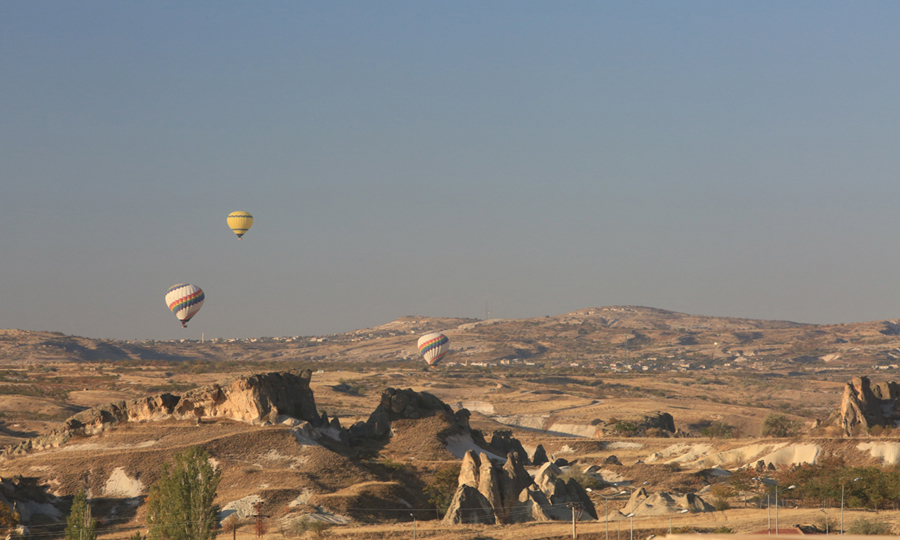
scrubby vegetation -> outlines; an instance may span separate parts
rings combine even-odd
[[[783,414],[777,413],[770,413],[764,419],[762,424],[761,433],[761,437],[794,437],[799,431],[800,425]]]
[[[873,519],[868,519],[860,517],[852,521],[847,529],[847,534],[854,535],[881,535],[885,536],[893,534],[892,528],[885,522]]]

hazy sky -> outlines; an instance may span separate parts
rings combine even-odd
[[[379,325],[404,315],[486,317],[527,318],[615,304],[642,305],[698,314],[834,323],[900,318],[900,222],[900,2],[757,1],[736,2],[398,1],[213,2],[1,1],[0,22],[0,328],[47,330],[98,338],[240,337],[325,334]],[[162,300],[168,287],[185,281],[203,287],[208,298],[184,331]],[[234,209],[252,212],[256,224],[240,242],[224,220]]]

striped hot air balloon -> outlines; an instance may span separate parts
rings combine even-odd
[[[432,366],[440,362],[449,350],[449,340],[443,333],[427,333],[418,339],[418,349],[420,354],[427,363]]]
[[[250,213],[243,211],[236,211],[229,214],[227,218],[227,224],[238,237],[240,239],[249,230],[253,223],[253,217]]]
[[[182,324],[182,327],[186,327],[186,324],[201,308],[205,298],[204,292],[197,286],[190,284],[178,284],[169,288],[165,296],[166,304]]]

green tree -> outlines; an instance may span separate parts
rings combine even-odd
[[[96,540],[96,535],[95,531],[96,521],[92,517],[90,504],[88,503],[85,489],[81,490],[74,496],[70,512],[67,518],[67,526],[65,530],[65,536],[66,540]]]
[[[424,492],[429,498],[429,502],[433,504],[442,514],[449,508],[458,486],[458,480],[460,473],[461,466],[457,464],[441,469],[437,471],[432,479],[424,488]]]
[[[154,483],[149,489],[147,520],[149,527],[147,540],[211,540],[216,534],[216,522],[219,509],[214,503],[217,487],[221,478],[221,470],[213,468],[209,461],[209,455],[199,447],[191,447],[175,456],[173,464],[164,466],[161,478]]]

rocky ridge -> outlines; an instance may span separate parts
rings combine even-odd
[[[79,412],[66,420],[62,425],[42,435],[5,448],[1,457],[21,455],[30,451],[58,447],[76,436],[92,436],[123,422],[146,422],[168,419],[201,421],[205,418],[224,418],[252,424],[274,423],[284,416],[304,421],[313,427],[340,427],[317,414],[314,396],[310,388],[311,371],[267,373],[238,378],[225,385],[212,385],[192,390],[181,396],[166,393],[135,400],[117,402]]]

